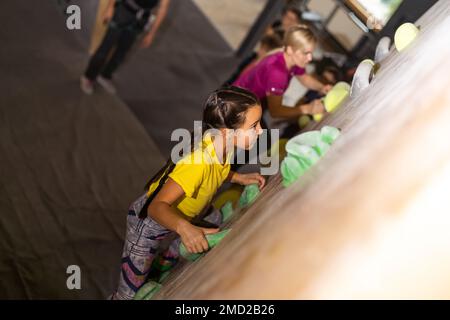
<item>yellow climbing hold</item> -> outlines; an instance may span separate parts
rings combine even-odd
[[[310,123],[311,119],[309,115],[303,115],[299,117],[298,122],[299,128],[302,129],[304,128]]]
[[[348,96],[350,91],[350,86],[348,83],[344,82],[338,82],[328,93],[324,98],[323,101],[325,108],[328,112],[332,112],[336,110],[344,101]]]
[[[318,122],[321,121],[324,115],[322,114],[314,114],[313,117],[314,121]]]
[[[219,194],[213,202],[214,209],[215,208],[219,210],[225,205],[226,202],[230,201],[234,204],[237,202],[241,195],[243,188],[242,186],[234,185],[233,185],[228,189]]]
[[[363,63],[367,63],[372,64],[373,67],[375,64],[375,62],[371,59],[366,59],[360,62]]]
[[[395,35],[394,39],[396,48],[400,52],[410,45],[414,40],[417,36],[419,32],[419,30],[414,24],[410,23],[404,23],[397,29]]]
[[[271,156],[275,155],[278,151],[279,160],[283,160],[286,155],[285,148],[285,146],[288,141],[288,139],[283,138],[274,142],[271,148],[270,153]]]

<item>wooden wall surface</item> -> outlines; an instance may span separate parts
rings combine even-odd
[[[281,186],[281,176],[274,176],[256,203],[232,223],[232,230],[222,243],[197,262],[186,265],[172,274],[169,280],[156,297],[160,299],[265,299],[392,298],[450,298],[450,173],[450,149],[448,140],[450,136],[450,1],[441,0],[416,22],[421,26],[421,34],[410,47],[399,54],[395,49],[383,62],[380,70],[368,88],[358,97],[349,101],[334,114],[327,116],[317,127],[331,125],[342,129],[342,135],[323,159],[295,184],[286,189]]]

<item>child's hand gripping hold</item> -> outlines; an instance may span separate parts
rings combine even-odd
[[[234,173],[231,181],[232,183],[236,183],[244,186],[254,184],[258,184],[260,190],[264,189],[265,183],[265,179],[261,174],[257,173],[250,173],[246,174]]]
[[[187,221],[182,224],[177,232],[180,236],[182,241],[188,252],[193,253],[201,253],[208,250],[209,246],[207,241],[205,235],[217,233],[220,230],[217,228],[213,229],[198,227],[193,225]]]

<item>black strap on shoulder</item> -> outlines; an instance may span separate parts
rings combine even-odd
[[[176,165],[174,163],[170,163],[167,168],[162,175],[160,179],[157,187],[147,199],[138,216],[140,219],[144,219],[149,214],[147,213],[149,205],[161,189],[167,180],[169,175],[174,169]],[[194,218],[191,223],[196,226],[206,228],[218,228],[219,226],[199,218],[203,216],[201,213],[200,215]],[[212,206],[207,206],[204,208],[205,214],[209,214],[206,211],[210,210]],[[159,174],[157,173],[155,177]]]
[[[161,189],[167,180],[169,175],[173,170],[175,168],[175,164],[171,163],[169,166],[166,170],[163,175],[160,179],[157,187],[147,199],[138,216],[140,219],[144,219],[148,215],[147,213],[148,207],[151,202]]]

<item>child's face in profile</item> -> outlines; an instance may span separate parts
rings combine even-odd
[[[337,80],[334,74],[330,71],[326,71],[328,70],[324,71],[322,75],[324,82],[325,82],[332,85],[336,84]]]
[[[263,132],[261,127],[260,122],[262,114],[262,109],[260,105],[256,105],[247,109],[245,116],[245,121],[242,126],[235,131],[234,137],[233,141],[235,146],[242,149],[251,149],[256,142],[258,137]]]

